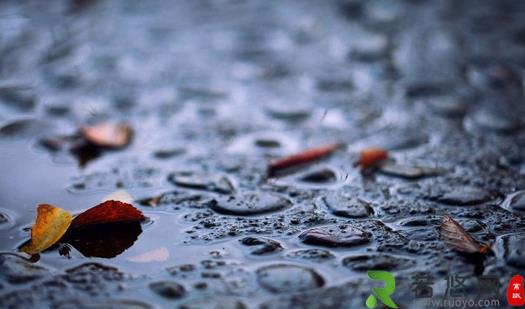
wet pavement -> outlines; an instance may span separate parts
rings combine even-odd
[[[525,1],[279,1],[207,1],[147,2],[79,1],[5,1],[0,4],[0,304],[1,308],[47,306],[62,308],[89,306],[123,307],[238,308],[362,308],[372,286],[365,272],[371,269],[389,270],[396,276],[397,288],[393,298],[401,308],[422,308],[410,290],[412,275],[429,271],[435,280],[434,295],[445,293],[447,275],[466,275],[472,283],[480,274],[500,277],[502,306],[507,280],[525,270],[525,17]],[[16,249],[28,239],[38,203],[51,203],[76,214],[99,203],[106,195],[121,190],[127,191],[148,220],[140,225],[106,228],[89,235],[77,235],[30,261]],[[132,144],[121,150],[62,147],[64,136],[72,136],[79,126],[102,121],[125,121],[134,129]],[[478,240],[492,245],[493,254],[476,263],[447,248],[439,238],[439,225],[443,214],[450,214]],[[268,162],[304,149],[341,141],[345,146],[328,158],[279,178],[267,178]],[[392,159],[375,172],[363,174],[353,165],[363,147],[387,148]]]

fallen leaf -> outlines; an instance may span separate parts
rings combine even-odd
[[[358,161],[357,164],[358,165],[362,167],[362,169],[366,169],[375,165],[381,161],[382,161],[388,158],[388,152],[385,150],[381,148],[368,148],[366,149],[365,149],[360,152],[360,156]]]
[[[140,263],[157,262],[162,262],[168,260],[168,259],[170,255],[168,249],[165,247],[160,247],[158,248],[144,253],[139,255],[127,258],[128,261]]]
[[[441,237],[445,243],[453,249],[460,252],[464,253],[473,254],[487,254],[490,250],[490,246],[485,244],[481,244],[474,239],[462,226],[449,215],[445,215],[442,220],[442,223],[440,227]]]
[[[133,198],[126,190],[118,190],[108,195],[102,199],[102,202],[110,200],[120,201],[121,202],[128,203],[132,203],[134,199]]]
[[[36,221],[31,230],[31,238],[30,242],[22,247],[21,251],[25,252],[32,255],[42,252],[56,243],[65,233],[69,227],[72,221],[72,215],[68,212],[60,208],[47,204],[38,205]]]
[[[87,210],[76,217],[74,219],[71,225],[74,228],[89,226],[98,224],[117,223],[124,223],[139,222],[145,219],[145,216],[137,209],[130,204],[123,202],[113,200],[109,200]]]
[[[49,136],[40,140],[40,145],[51,152],[55,153],[67,151],[74,155],[82,168],[89,162],[101,156],[104,150],[121,148],[129,144],[133,135],[133,131],[131,127],[124,123],[103,123],[97,125],[81,127],[77,133],[69,135]]]
[[[311,149],[286,157],[277,160],[271,163],[268,169],[268,176],[271,177],[275,176],[285,170],[304,165],[308,164],[323,158],[329,155],[339,148],[342,144],[336,143],[334,144],[330,144]]]
[[[103,123],[91,126],[87,126],[80,128],[80,132],[87,141],[97,146],[111,148],[121,148],[125,146],[129,143],[131,139],[133,134],[133,130],[128,124],[122,123]]]

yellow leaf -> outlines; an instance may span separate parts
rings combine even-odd
[[[55,244],[65,233],[70,225],[73,218],[70,213],[60,208],[47,204],[38,205],[36,221],[31,230],[31,238],[30,242],[22,247],[21,251],[25,252],[32,255],[43,251]]]

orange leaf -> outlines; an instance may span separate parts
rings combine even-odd
[[[270,177],[274,176],[281,171],[290,168],[296,167],[302,165],[307,164],[325,157],[329,155],[339,148],[342,145],[337,143],[338,144],[330,144],[311,149],[286,157],[277,160],[271,163],[268,169],[268,174]]]
[[[138,222],[144,220],[145,216],[137,209],[130,204],[123,202],[113,200],[109,200],[87,210],[79,215],[73,220],[72,225],[73,228],[88,226],[97,224],[116,223],[125,223]]]
[[[362,150],[360,153],[360,157],[357,163],[359,165],[364,169],[366,169],[375,165],[379,162],[388,158],[388,152],[385,150],[381,148],[369,148]]]
[[[29,243],[23,246],[20,250],[32,255],[42,252],[56,243],[66,232],[72,221],[72,215],[68,212],[60,208],[47,204],[38,205],[36,221],[31,230],[31,239]]]
[[[490,250],[490,246],[488,245],[478,243],[464,228],[449,215],[445,215],[443,218],[442,223],[440,227],[441,233],[441,237],[446,244],[451,247],[455,250],[463,253],[476,254],[487,254]]]
[[[129,143],[131,139],[133,134],[133,130],[128,124],[122,123],[102,123],[97,125],[82,127],[80,130],[81,133],[87,141],[97,146],[103,147],[114,148],[121,148],[125,146]]]

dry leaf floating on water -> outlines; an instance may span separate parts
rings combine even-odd
[[[22,247],[21,251],[25,252],[32,255],[42,252],[53,245],[60,240],[60,239],[67,231],[73,219],[70,213],[60,208],[47,204],[38,205],[36,221],[31,230],[31,238],[30,242]]]
[[[121,148],[129,144],[131,140],[133,134],[133,130],[128,124],[124,123],[102,123],[91,126],[85,126],[79,129],[82,135],[88,142],[94,145],[102,147],[113,148]]]
[[[369,148],[362,150],[359,155],[359,159],[357,163],[357,165],[361,166],[362,169],[366,169],[371,167],[388,158],[388,152],[385,150],[381,148]]]
[[[126,146],[130,143],[133,136],[133,130],[130,125],[123,123],[116,123],[109,122],[92,125],[87,125],[79,128],[78,133],[67,135],[51,136],[45,137],[40,140],[40,145],[51,152],[56,153],[67,151],[76,157],[81,167],[83,167],[89,162],[101,156],[105,150],[113,150],[120,149]]]
[[[339,143],[335,143],[309,149],[299,153],[279,159],[273,162],[269,165],[268,172],[268,176],[272,177],[287,169],[296,167],[310,163],[314,162],[327,156],[331,154],[341,146]]]
[[[474,254],[487,254],[490,250],[490,245],[481,244],[477,241],[456,221],[449,215],[445,215],[442,220],[442,223],[440,227],[441,235],[442,240],[449,246],[455,250],[463,253]]]
[[[144,221],[145,217],[141,212],[130,204],[123,202],[113,200],[109,200],[87,210],[79,215],[73,220],[72,225],[73,228],[89,226],[98,224],[115,223],[127,223]]]

